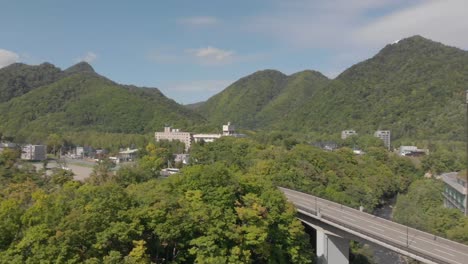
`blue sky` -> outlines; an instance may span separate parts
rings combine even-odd
[[[196,1],[127,1],[53,0],[31,1],[22,0],[8,1],[0,0],[0,67],[16,62],[39,64],[46,61],[64,69],[81,60],[88,61],[98,73],[120,83],[159,88],[164,94],[180,103],[191,103],[201,101],[220,91],[239,78],[263,69],[276,69],[288,74],[307,69],[317,70],[332,78],[350,66],[372,56],[387,44],[399,39],[417,34],[463,49],[468,49],[468,0],[416,0],[412,1],[396,0],[346,0],[310,1],[302,0]]]

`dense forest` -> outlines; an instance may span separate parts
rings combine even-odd
[[[410,160],[388,152],[376,142],[366,147],[367,155],[359,156],[346,147],[334,152],[328,152],[315,147],[286,139],[272,144],[265,144],[253,139],[239,139],[227,137],[214,142],[194,145],[191,154],[192,165],[183,168],[180,174],[164,178],[159,178],[159,172],[171,157],[170,145],[149,143],[136,164],[125,166],[113,174],[107,161],[97,164],[90,178],[83,182],[74,182],[69,171],[57,170],[47,177],[44,170],[36,170],[27,163],[18,162],[15,151],[4,151],[0,156],[0,229],[3,235],[0,242],[0,262],[19,263],[35,263],[43,261],[54,261],[72,263],[154,263],[310,263],[313,258],[307,235],[299,221],[295,219],[295,211],[275,186],[286,186],[317,195],[355,207],[362,205],[370,212],[390,196],[407,191],[422,177],[422,173]],[[464,228],[459,222],[450,224],[450,228]],[[452,237],[461,241],[465,238]]]
[[[319,136],[334,134],[338,135],[341,130],[354,129],[361,134],[370,134],[379,129],[390,129],[394,139],[427,140],[464,140],[464,95],[468,78],[468,52],[441,44],[419,36],[414,36],[386,46],[375,56],[351,67],[332,80],[316,72],[306,71],[288,76],[276,71],[261,71],[241,79],[200,105],[196,105],[195,109],[213,123],[228,119],[246,129],[259,129],[313,133]]]
[[[80,63],[62,71],[49,64],[37,66],[31,66],[16,64],[0,69],[0,76],[4,77],[0,85],[0,131],[5,137],[12,138],[18,142],[43,143],[49,134],[76,134],[82,132],[133,134],[153,133],[157,130],[162,130],[165,124],[171,124],[175,126],[193,128],[204,124],[204,118],[165,97],[157,88],[142,88],[117,84],[95,73],[91,66],[85,63]]]

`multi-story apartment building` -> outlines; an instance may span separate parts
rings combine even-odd
[[[391,134],[390,130],[377,130],[374,134],[374,136],[381,139],[384,143],[385,147],[387,147],[387,149],[390,149],[391,141]]]
[[[192,141],[192,134],[189,132],[183,132],[178,129],[172,129],[171,127],[167,126],[165,127],[164,128],[164,132],[155,132],[155,138],[157,142],[164,140],[172,141],[177,140],[185,144],[185,152],[186,150],[187,152],[191,145]]]
[[[444,206],[448,208],[456,208],[463,212],[466,215],[468,215],[467,200],[468,193],[467,188],[467,180],[465,175],[461,175],[455,172],[450,173],[446,173],[442,175],[442,179],[445,184],[444,193],[443,191],[444,201]]]
[[[156,141],[165,140],[173,141],[174,140],[178,140],[185,144],[185,151],[187,152],[190,148],[192,142],[213,142],[218,139],[224,136],[237,137],[245,137],[245,134],[239,134],[235,133],[235,128],[229,121],[227,124],[222,126],[223,132],[222,134],[193,134],[189,132],[182,132],[178,129],[173,129],[167,126],[164,128],[164,132],[155,132],[155,137]]]
[[[354,130],[343,130],[341,133],[341,139],[343,139],[343,140],[351,136],[357,135],[356,131]]]
[[[235,135],[235,127],[229,122],[228,121],[227,125],[223,125],[223,136],[230,136]]]
[[[27,145],[22,148],[21,159],[35,161],[46,160],[46,156],[47,148],[45,145]]]

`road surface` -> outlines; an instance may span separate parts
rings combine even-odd
[[[351,230],[357,231],[368,236],[393,246],[398,247],[414,254],[425,257],[437,263],[468,264],[468,246],[464,245],[445,239],[383,219],[351,208],[290,189],[280,188],[286,196],[298,209],[314,215],[318,211],[322,218]]]

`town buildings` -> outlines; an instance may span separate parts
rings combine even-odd
[[[188,165],[190,161],[190,155],[188,154],[174,154],[174,162],[177,164]]]
[[[467,200],[468,193],[467,188],[467,182],[465,177],[465,172],[461,173],[464,175],[454,172],[450,173],[446,173],[442,175],[442,179],[445,184],[443,195],[444,197],[444,206],[448,208],[456,208],[461,211],[466,215],[468,215]]]
[[[138,149],[132,149],[128,148],[125,150],[123,150],[119,152],[118,157],[118,162],[124,162],[135,161],[135,160],[137,157],[138,153]]]
[[[377,130],[374,134],[374,136],[381,139],[384,143],[385,147],[387,147],[387,149],[390,149],[391,141],[391,134],[390,130]]]
[[[223,136],[232,136],[239,135],[235,133],[235,127],[229,122],[228,121],[227,125],[223,125]]]
[[[354,130],[343,130],[341,133],[341,139],[344,140],[347,138],[351,136],[357,135],[356,131]]]
[[[196,142],[213,142],[217,139],[221,138],[222,135],[220,134],[193,134],[193,140]]]
[[[46,160],[47,159],[46,155],[47,147],[44,145],[27,145],[22,148],[21,157],[21,159],[25,160],[36,161]]]
[[[157,142],[164,140],[172,141],[177,140],[185,144],[185,152],[186,150],[187,152],[191,145],[192,141],[192,134],[189,132],[183,132],[178,129],[173,129],[169,126],[165,126],[167,127],[164,127],[164,132],[155,132],[155,138]]]
[[[209,134],[207,133],[195,134],[188,132],[182,132],[178,129],[173,129],[167,125],[164,129],[164,132],[155,132],[155,140],[158,142],[162,140],[166,140],[171,141],[177,140],[185,144],[185,151],[187,152],[190,148],[192,142],[213,142],[218,139],[224,136],[241,137],[245,137],[245,134],[239,134],[235,133],[235,128],[229,121],[227,124],[222,126],[222,134]]]
[[[416,146],[400,146],[398,152],[400,156],[422,156],[428,154],[428,149],[420,149]]]

